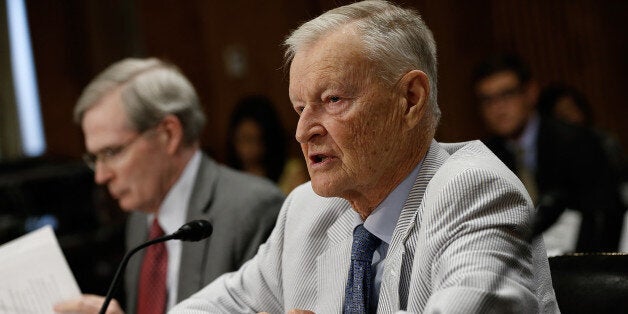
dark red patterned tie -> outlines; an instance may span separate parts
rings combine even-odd
[[[165,244],[162,242],[148,247],[141,266],[139,285],[137,314],[160,314],[166,312],[167,298],[167,290],[166,285],[168,256]],[[152,239],[163,236],[164,232],[159,225],[155,217],[149,233],[149,239]]]

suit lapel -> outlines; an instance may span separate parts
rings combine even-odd
[[[421,205],[427,186],[434,175],[449,155],[437,142],[433,140],[421,166],[417,178],[410,191],[397,223],[386,258],[380,291],[378,313],[390,312],[406,307],[411,273],[411,269],[418,232],[414,231],[420,229],[421,217]]]
[[[134,313],[138,294],[139,277],[141,265],[145,252],[146,251],[142,250],[129,260],[125,274],[127,304],[126,308],[129,313]],[[128,216],[126,236],[127,247],[127,251],[147,241],[148,237],[147,214],[138,211],[134,211]]]
[[[209,241],[207,239],[197,242],[182,242],[179,278],[179,284],[177,298],[179,302],[208,284],[204,281],[207,251],[209,248]],[[201,162],[190,198],[186,216],[186,222],[198,219],[204,219],[208,220],[217,179],[217,168],[213,161],[202,154]]]
[[[327,248],[322,254],[317,257],[317,282],[318,300],[323,300],[326,302],[317,302],[318,307],[316,313],[341,313],[344,300],[344,290],[347,282],[351,251],[353,226],[356,219],[359,219],[357,215],[346,201],[341,199],[335,199],[339,201],[330,202],[325,210],[331,207],[338,208],[342,208],[343,212],[327,231],[327,237],[328,243]]]

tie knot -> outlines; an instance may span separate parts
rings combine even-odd
[[[156,217],[155,219],[154,219],[149,232],[149,239],[154,239],[158,237],[161,237],[165,235],[165,233],[159,224],[159,223]]]
[[[381,240],[374,235],[369,232],[361,223],[354,230],[352,250],[351,259],[353,260],[366,261],[370,262],[372,260],[374,252]]]

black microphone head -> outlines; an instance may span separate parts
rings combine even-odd
[[[212,234],[213,228],[210,222],[206,220],[195,220],[185,224],[181,227],[174,234],[173,232],[174,239],[178,239],[182,241],[199,241],[208,237]]]

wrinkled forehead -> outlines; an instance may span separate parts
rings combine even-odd
[[[301,88],[316,88],[321,84],[325,85],[332,84],[345,84],[349,82],[353,82],[368,81],[372,67],[373,68],[372,64],[364,54],[363,45],[357,35],[353,32],[336,31],[326,36],[309,45],[302,47],[295,55],[290,66],[290,92],[291,96],[298,92]]]

